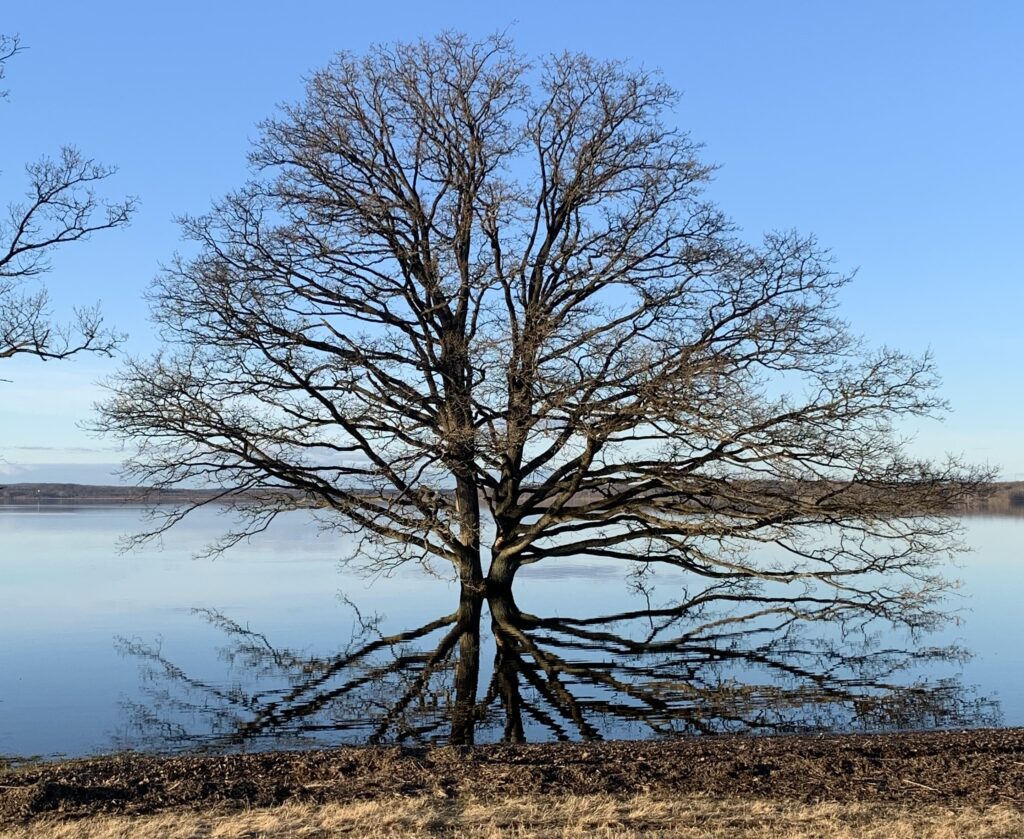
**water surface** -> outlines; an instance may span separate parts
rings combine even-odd
[[[1024,520],[968,519],[969,553],[953,571],[966,584],[950,605],[960,617],[938,633],[915,636],[886,624],[837,611],[801,594],[768,593],[755,600],[675,574],[659,574],[644,593],[631,588],[624,568],[567,563],[524,569],[517,580],[515,601],[461,602],[457,585],[410,566],[380,580],[338,565],[353,547],[336,535],[320,535],[305,513],[295,513],[266,534],[214,560],[191,558],[228,525],[214,510],[204,511],[167,534],[163,546],[126,554],[116,551],[117,538],[138,530],[141,511],[134,508],[0,507],[3,583],[0,595],[0,755],[84,755],[128,747],[152,750],[277,748],[335,743],[584,739],[732,732],[847,731],[1024,724],[1024,653],[1019,642],[1019,595],[1024,589],[1024,567],[1019,558]]]

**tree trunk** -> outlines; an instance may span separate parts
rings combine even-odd
[[[480,556],[480,503],[476,483],[471,479],[458,476],[456,480],[456,505],[459,522],[459,540],[462,546],[459,568],[460,581],[464,588],[482,591],[484,587],[484,581]]]
[[[519,567],[519,563],[517,559],[506,554],[499,552],[492,559],[486,582],[486,588],[489,596],[493,595],[499,597],[510,595],[515,574]]]

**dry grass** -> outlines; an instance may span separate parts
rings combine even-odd
[[[682,839],[958,839],[1007,839],[1024,836],[1024,811],[1007,806],[957,807],[830,803],[811,805],[755,800],[717,801],[702,797],[675,799],[652,796],[623,797],[601,796],[513,798],[501,801],[413,798],[311,806],[297,805],[229,813],[179,811],[144,817],[94,817],[78,822],[37,821],[23,827],[0,829],[0,839],[237,839],[326,839],[330,837],[363,837],[373,839],[434,836],[525,839],[529,837],[678,837]]]

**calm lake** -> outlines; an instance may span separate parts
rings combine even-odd
[[[1022,626],[1024,519],[976,517],[965,522],[971,550],[950,573],[965,583],[949,604],[959,617],[937,632],[913,637],[878,620],[837,615],[805,596],[745,599],[730,589],[707,589],[695,579],[659,572],[642,592],[631,585],[624,568],[571,564],[529,567],[516,580],[515,602],[460,604],[457,585],[405,566],[387,578],[371,578],[338,564],[349,548],[338,535],[320,534],[304,512],[278,522],[272,530],[214,560],[191,558],[229,525],[215,510],[203,511],[167,534],[163,546],[119,554],[118,538],[141,529],[140,511],[131,507],[0,507],[0,756],[77,756],[130,748],[158,751],[290,748],[336,743],[640,738],[702,733],[904,729],[1024,724],[1024,632]]]

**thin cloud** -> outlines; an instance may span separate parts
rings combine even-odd
[[[71,454],[93,454],[110,453],[120,451],[118,447],[109,446],[105,447],[97,447],[75,446],[70,447],[35,445],[20,445],[10,446],[1,447],[4,451],[13,452],[63,452]]]
[[[13,463],[0,460],[0,479],[5,483],[68,483],[91,484],[123,484],[124,480],[119,475],[120,464],[114,463],[58,463],[36,464]]]

